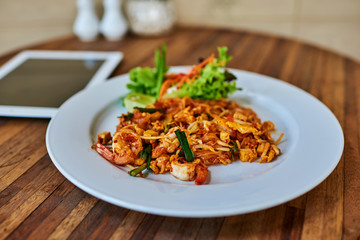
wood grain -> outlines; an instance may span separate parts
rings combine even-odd
[[[82,43],[72,36],[47,42],[31,47],[31,49],[58,50],[87,50],[122,51],[126,57],[114,72],[113,76],[125,73],[135,66],[153,66],[153,51],[166,42],[168,49],[167,65],[188,65],[197,62],[199,57],[205,57],[214,52],[217,46],[226,45],[234,59],[229,63],[230,67],[256,72],[278,78],[301,88],[318,98],[335,114],[343,128],[345,137],[345,148],[340,163],[329,177],[310,192],[281,205],[268,209],[248,214],[214,218],[180,218],[159,216],[133,211],[112,205],[91,196],[76,187],[61,175],[52,163],[46,151],[45,134],[48,121],[43,119],[0,118],[0,239],[262,239],[360,239],[360,128],[360,64],[353,60],[332,52],[294,40],[242,31],[196,28],[179,28],[172,35],[156,38],[140,38],[130,35],[118,42],[108,42],[102,39],[95,42]],[[0,57],[0,64],[4,63],[17,53],[16,52]]]

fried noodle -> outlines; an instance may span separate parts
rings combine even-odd
[[[277,146],[282,138],[283,134],[275,141],[270,134],[275,128],[274,124],[269,121],[263,122],[252,109],[240,106],[235,102],[227,99],[213,100],[198,100],[185,97],[181,98],[164,98],[145,108],[156,109],[156,112],[141,112],[138,108],[132,113],[122,114],[119,118],[119,123],[113,136],[108,131],[98,135],[98,141],[94,148],[105,158],[115,164],[135,168],[148,162],[148,167],[154,174],[163,174],[169,172],[175,177],[181,180],[195,180],[195,184],[204,184],[207,174],[207,166],[217,164],[230,164],[235,161],[267,163],[273,160],[282,153]],[[183,154],[181,145],[175,133],[176,129],[185,132],[187,140],[195,158],[194,162],[187,162]],[[142,155],[147,145],[151,145],[151,154],[146,160]],[[107,143],[110,147],[104,147]]]

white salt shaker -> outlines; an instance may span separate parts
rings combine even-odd
[[[83,41],[92,41],[96,39],[98,35],[99,31],[99,21],[97,17],[95,12],[94,7],[92,0],[77,0],[77,3],[78,13],[73,26],[73,30],[76,35]]]
[[[175,24],[176,20],[176,14],[175,7],[172,0],[127,0],[126,9],[126,13],[128,17],[131,31],[138,35],[145,36],[157,36],[164,35],[170,32],[173,28]]]
[[[115,41],[121,39],[126,33],[128,29],[127,21],[126,20],[121,11],[121,8],[122,0],[105,0],[103,1],[104,7],[104,16],[100,24],[100,31],[106,38],[107,39],[111,41]]]

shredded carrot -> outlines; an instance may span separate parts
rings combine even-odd
[[[212,63],[213,62],[215,57],[214,54],[210,54],[212,55],[206,59],[196,66],[195,66],[191,72],[192,73],[197,74],[195,75],[199,74],[201,69],[209,63]]]
[[[166,79],[170,79],[177,78],[181,76],[185,76],[187,74],[181,73],[172,73],[168,74],[164,74],[164,75]]]
[[[178,82],[178,78],[174,78],[176,79],[168,79],[164,81],[160,89],[159,96],[159,101],[164,96],[166,92],[171,86],[177,82]]]
[[[178,83],[177,87],[179,88],[185,83],[193,82],[196,78],[196,76],[200,74],[201,69],[205,67],[208,64],[213,62],[215,58],[214,54],[211,54],[208,58],[204,60],[199,64],[193,67],[191,71],[187,74],[181,73],[174,74],[176,73],[169,74],[165,74],[166,79],[162,84],[159,94],[159,101],[166,93],[166,92],[173,84]]]
[[[221,61],[217,64],[220,66],[222,66],[226,64],[227,63],[223,60],[224,61]]]

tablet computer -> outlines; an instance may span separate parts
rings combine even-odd
[[[31,117],[50,118],[55,115],[59,106],[74,94],[84,88],[95,85],[106,80],[122,59],[124,55],[120,52],[71,51],[52,51],[32,50],[30,51],[23,51],[6,63],[0,69],[0,116],[27,117]]]

